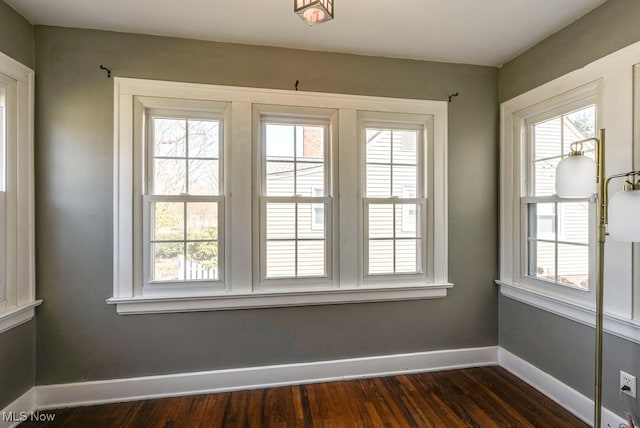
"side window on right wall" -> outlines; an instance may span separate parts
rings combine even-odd
[[[561,160],[568,156],[570,144],[575,141],[582,140],[595,136],[596,120],[596,106],[592,104],[578,106],[572,105],[560,111],[556,110],[527,120],[526,152],[528,155],[526,165],[526,185],[525,195],[522,199],[522,209],[526,219],[526,258],[525,275],[547,283],[585,290],[589,290],[590,231],[592,203],[589,199],[565,199],[555,196],[555,175],[556,167]],[[585,146],[584,151],[587,156],[594,157],[594,146]]]

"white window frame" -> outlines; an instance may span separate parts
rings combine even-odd
[[[34,178],[33,147],[34,74],[32,70],[0,52],[0,82],[6,89],[6,143],[2,157],[4,164],[0,169],[4,174],[2,181],[4,185],[0,190],[0,279],[0,333],[32,319],[35,312],[34,308],[43,302],[35,299]]]
[[[133,126],[143,126],[146,133],[136,132],[141,137],[142,141],[134,143],[138,146],[142,145],[144,149],[140,160],[134,160],[137,165],[145,165],[139,173],[144,175],[144,182],[142,190],[143,216],[142,233],[143,237],[142,250],[142,269],[143,286],[140,294],[147,296],[180,295],[185,294],[190,295],[224,290],[225,256],[226,252],[225,243],[225,195],[224,164],[226,140],[225,124],[228,120],[228,105],[224,103],[196,101],[179,101],[168,99],[144,97],[138,97],[133,102],[142,104],[145,117],[142,125],[138,120]],[[150,279],[151,268],[150,240],[152,223],[150,205],[155,202],[216,202],[218,206],[218,278],[214,280],[199,280],[193,281],[183,280],[172,282],[155,282]],[[219,162],[219,194],[215,196],[193,195],[156,195],[151,189],[153,182],[153,154],[151,148],[153,131],[151,125],[150,116],[157,116],[193,119],[214,119],[220,122],[222,137],[219,142],[218,158]],[[138,170],[134,167],[134,174]],[[140,232],[134,232],[137,236]]]
[[[114,78],[114,296],[107,300],[121,314],[215,310],[438,298],[445,297],[452,284],[447,280],[447,103],[443,101],[428,101],[247,88],[123,78]],[[142,182],[134,173],[134,152],[141,149],[133,142],[139,137],[132,118],[144,110],[133,101],[144,97],[227,103],[230,121],[226,128],[225,185],[227,200],[225,207],[225,246],[226,252],[224,288],[197,293],[177,292],[172,295],[145,295],[140,292],[143,277],[136,271],[142,269],[140,239],[134,232],[142,216],[141,209],[134,209],[135,194],[141,194]],[[260,284],[259,263],[259,241],[255,235],[259,230],[259,207],[256,181],[259,165],[256,149],[255,113],[266,106],[270,113],[332,111],[335,116],[331,132],[333,157],[331,176],[333,185],[324,198],[331,199],[332,227],[331,233],[332,261],[330,283],[314,284],[295,281],[285,287],[264,287]],[[434,267],[419,281],[370,284],[361,277],[362,254],[360,225],[362,212],[359,170],[358,115],[369,111],[390,114],[396,113],[431,117],[433,125],[431,177],[433,214],[428,220],[434,247],[428,254],[428,265]]]
[[[600,108],[601,88],[598,81],[570,90],[558,95],[554,94],[530,104],[521,103],[513,107],[503,104],[502,111],[501,174],[501,246],[500,250],[501,264],[499,283],[504,285],[503,292],[509,287],[531,291],[540,295],[581,306],[588,307],[594,305],[595,299],[593,283],[595,275],[595,201],[590,202],[589,237],[589,277],[590,285],[588,290],[565,286],[528,276],[528,252],[527,239],[528,235],[527,202],[563,202],[557,195],[534,197],[529,196],[531,175],[530,166],[532,162],[531,125],[592,104],[596,105],[596,122],[598,127],[602,124]]]
[[[331,289],[337,285],[338,267],[337,250],[332,243],[338,240],[337,230],[333,226],[333,219],[338,215],[338,207],[334,200],[333,186],[336,181],[333,156],[334,152],[332,145],[337,139],[337,111],[332,109],[323,109],[303,107],[294,108],[270,105],[254,105],[254,145],[256,156],[254,172],[255,186],[255,206],[259,207],[258,215],[254,216],[254,256],[254,271],[259,274],[254,276],[254,289],[264,291],[286,289],[297,287],[320,289]],[[315,203],[325,205],[324,219],[325,239],[325,263],[326,275],[322,277],[267,278],[266,271],[266,205],[270,202],[307,203]],[[266,190],[266,158],[264,125],[266,123],[324,125],[326,130],[324,149],[324,173],[325,191],[323,196],[315,197],[293,196],[289,197],[275,196],[268,196]]]
[[[433,237],[434,231],[428,221],[434,214],[433,195],[433,144],[429,144],[433,138],[433,117],[411,114],[385,114],[369,112],[362,112],[359,116],[360,165],[361,189],[363,261],[361,268],[361,274],[363,282],[373,284],[386,284],[394,282],[407,283],[419,283],[428,281],[433,274],[432,255],[434,249]],[[420,230],[416,232],[420,239],[420,250],[416,261],[418,273],[367,274],[368,266],[368,204],[401,204],[403,203],[418,205],[420,215],[417,226]],[[412,198],[398,197],[366,197],[366,129],[370,127],[375,128],[418,131],[419,136],[416,149],[418,159],[416,163],[417,175],[416,195]]]
[[[532,167],[534,154],[533,133],[533,125],[595,104],[596,114],[596,125],[594,129],[598,130],[598,85],[589,85],[542,102],[516,113],[519,119],[517,125],[522,127],[518,140],[513,142],[520,147],[522,153],[520,210],[521,214],[521,244],[522,264],[520,269],[522,284],[537,290],[562,298],[566,297],[587,304],[593,302],[595,298],[594,292],[596,247],[596,202],[592,199],[579,199],[561,198],[556,195],[538,196],[531,196],[535,172]],[[560,227],[562,223],[559,219],[563,214],[559,204],[564,202],[585,202],[589,204],[588,233],[588,270],[589,283],[586,289],[576,286],[567,285],[534,277],[528,275],[529,252],[528,241],[528,213],[527,204],[532,203],[550,203],[555,204],[555,226],[556,232],[555,240],[556,244],[562,241],[561,236],[563,232]],[[584,151],[593,151],[594,147],[587,144]],[[555,259],[557,272],[558,257],[556,253]]]

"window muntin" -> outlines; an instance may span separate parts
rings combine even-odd
[[[223,249],[222,245],[224,209],[222,157],[224,120],[221,115],[184,111],[146,109],[147,128],[146,145],[148,155],[147,170],[147,188],[145,196],[145,238],[144,249],[146,251],[144,273],[147,285],[206,285],[223,280]]]
[[[365,277],[404,274],[421,274],[425,273],[424,258],[425,254],[424,223],[426,200],[424,193],[424,141],[425,125],[416,124],[364,122],[364,161],[363,200],[364,220],[364,260]]]
[[[558,285],[567,286],[585,290],[589,290],[589,245],[591,209],[589,200],[563,199],[555,196],[555,168],[564,157],[568,156],[570,143],[595,136],[595,127],[596,107],[592,104],[549,118],[532,122],[528,124],[530,162],[528,166],[528,196],[523,198],[527,215],[527,224],[526,233],[527,247],[526,276]],[[594,147],[588,144],[585,148],[585,155],[594,156]]]
[[[262,175],[260,204],[261,208],[261,277],[264,284],[278,280],[292,280],[308,278],[326,278],[330,277],[331,244],[329,240],[331,219],[329,138],[330,134],[330,119],[262,115],[260,122],[262,139],[261,144],[262,153],[261,166]]]

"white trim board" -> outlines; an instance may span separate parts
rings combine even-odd
[[[400,354],[316,362],[220,370],[179,374],[40,386],[34,387],[0,412],[30,413],[39,410],[157,398],[272,387],[403,374],[492,365],[500,365],[544,394],[587,423],[592,422],[593,410],[593,401],[570,387],[501,347],[487,347]],[[609,410],[603,409],[603,427],[618,427],[624,420]],[[14,427],[16,423],[4,422],[0,418],[0,428]]]
[[[0,428],[12,428],[18,426],[21,421],[19,417],[30,414],[36,411],[35,403],[36,403],[35,397],[36,389],[34,386],[0,412]],[[11,420],[5,420],[7,419],[13,419]]]
[[[497,364],[498,348],[493,347],[425,352],[303,363],[231,369],[179,374],[41,386],[36,387],[36,408],[44,409],[175,396],[272,387],[288,385],[301,384],[412,373]]]
[[[593,400],[589,398],[524,360],[520,358],[499,346],[498,351],[499,365],[532,386],[576,416],[589,424],[593,424]],[[621,424],[627,424],[624,419],[607,409],[603,407],[601,423],[601,427],[617,427]]]

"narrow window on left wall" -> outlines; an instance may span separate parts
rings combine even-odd
[[[34,317],[34,308],[42,302],[35,299],[33,170],[33,71],[5,55],[0,54],[0,333],[27,321]]]

